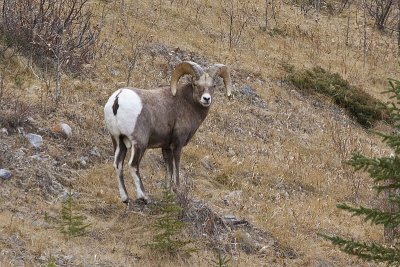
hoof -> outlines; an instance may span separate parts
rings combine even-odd
[[[135,200],[135,204],[140,205],[147,205],[149,203],[148,199],[142,198],[138,198]]]
[[[172,192],[176,194],[180,193],[179,192],[179,186],[173,185],[170,190]]]
[[[129,206],[130,200],[128,197],[126,200],[122,200],[122,202],[128,206]]]

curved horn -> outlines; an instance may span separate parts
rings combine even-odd
[[[203,69],[197,63],[189,61],[184,61],[177,65],[175,69],[172,74],[171,81],[171,92],[173,96],[175,96],[177,91],[177,85],[179,80],[182,76],[186,74],[190,74],[191,75],[197,79],[204,73]]]
[[[222,64],[215,64],[209,68],[208,72],[211,77],[219,76],[220,77],[223,79],[226,90],[226,93],[229,98],[231,96],[232,88],[231,90],[232,86],[230,75],[230,72],[227,66]]]

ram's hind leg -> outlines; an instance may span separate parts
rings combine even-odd
[[[122,202],[127,203],[129,201],[126,188],[125,186],[123,174],[123,168],[125,156],[126,156],[127,148],[123,141],[123,137],[121,136],[117,139],[115,139],[112,135],[112,140],[114,147],[115,156],[114,157],[114,167],[117,175],[119,191]]]
[[[144,153],[144,149],[139,146],[138,144],[134,143],[132,143],[131,150],[131,157],[129,162],[130,168],[130,172],[131,174],[136,188],[138,200],[147,203],[148,199],[148,198],[145,193],[145,191],[139,171],[139,165],[141,160]]]

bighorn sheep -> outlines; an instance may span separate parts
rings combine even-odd
[[[146,90],[134,88],[122,88],[113,93],[105,105],[104,109],[105,123],[111,135],[115,154],[114,165],[117,175],[121,200],[125,203],[129,201],[123,177],[123,164],[127,151],[127,147],[131,149],[129,164],[130,172],[133,178],[137,193],[137,198],[147,203],[148,197],[145,192],[139,171],[139,165],[146,148],[161,148],[167,171],[168,177],[167,181],[168,185],[173,181],[179,188],[179,167],[182,148],[188,143],[206,117],[213,99],[215,83],[214,79],[218,76],[222,78],[224,82],[227,96],[231,96],[231,81],[228,69],[225,65],[216,64],[204,70],[197,63],[186,61],[177,65],[172,74],[170,86],[161,87],[150,90]],[[186,74],[190,74],[192,78],[190,82],[178,84],[179,79]]]

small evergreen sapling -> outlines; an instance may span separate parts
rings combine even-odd
[[[68,238],[73,237],[80,236],[85,234],[87,229],[91,224],[85,224],[86,217],[78,213],[78,208],[74,200],[71,188],[67,194],[67,199],[63,202],[62,207],[60,214],[60,219],[58,229]]]
[[[163,192],[163,201],[155,207],[154,210],[162,215],[150,226],[155,230],[156,234],[151,242],[146,245],[156,251],[173,256],[181,253],[189,257],[195,249],[185,247],[192,242],[189,240],[182,240],[177,236],[186,228],[187,224],[180,219],[182,213],[182,209],[176,201],[175,197],[169,190],[165,189]]]
[[[385,208],[381,208],[353,207],[344,203],[336,205],[339,208],[348,211],[354,216],[359,216],[364,217],[364,221],[377,225],[383,225],[385,228],[385,233],[386,241],[391,242],[399,238],[400,214],[400,112],[400,81],[396,80],[389,80],[390,88],[385,93],[390,93],[393,101],[385,106],[390,113],[390,117],[393,123],[395,130],[390,133],[377,133],[382,137],[384,142],[393,150],[393,154],[385,157],[377,157],[371,158],[358,154],[353,155],[349,163],[357,170],[361,170],[367,172],[374,182],[377,193],[384,192],[386,199]],[[347,254],[354,255],[366,261],[382,262],[391,265],[400,265],[400,249],[399,244],[381,244],[361,242],[347,239],[337,236],[332,236],[322,235]]]
[[[221,251],[220,253],[219,251],[216,256],[217,256],[217,258],[216,260],[212,260],[212,264],[213,263],[215,267],[229,267],[228,263],[229,263],[231,259],[232,258],[226,255],[222,255]]]

